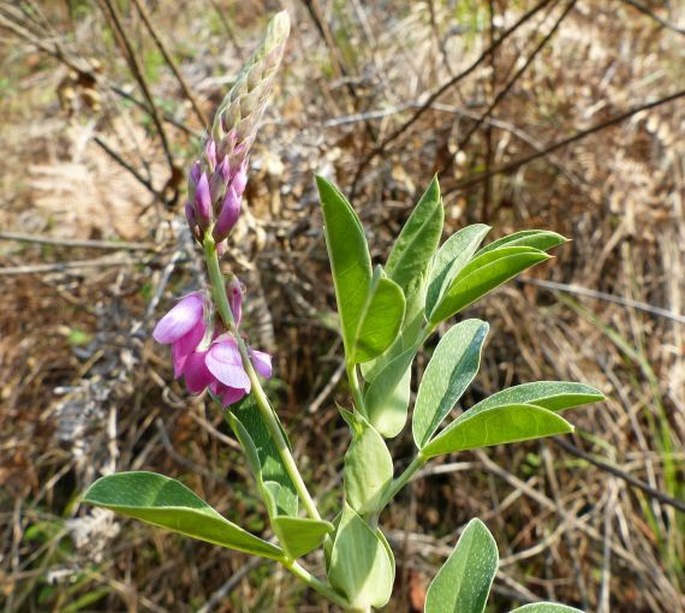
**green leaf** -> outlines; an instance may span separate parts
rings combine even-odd
[[[573,432],[573,426],[554,412],[534,405],[522,404],[513,404],[487,408],[473,408],[463,413],[435,437],[420,453],[427,458],[447,453],[556,435]]]
[[[294,559],[310,552],[318,547],[328,533],[333,531],[333,525],[328,522],[296,517],[298,506],[298,498],[291,479],[288,475],[252,397],[248,397],[226,412],[226,416],[243,448],[268,512],[272,528],[280,543],[290,557]],[[239,413],[242,419],[238,418],[235,412]]]
[[[522,246],[531,247],[542,251],[546,251],[556,246],[568,242],[565,237],[557,233],[549,231],[532,229],[520,231],[496,240],[479,250],[478,255],[506,246]]]
[[[266,482],[272,481],[280,485],[275,501],[277,506],[277,514],[282,515],[298,516],[298,498],[296,489],[285,467],[262,416],[252,396],[248,395],[226,412],[230,424],[247,455],[250,466],[257,479],[260,490]],[[239,422],[241,427],[236,428],[235,419]],[[256,453],[256,463],[254,457]]]
[[[345,595],[353,608],[365,610],[372,606],[379,608],[387,603],[392,592],[395,572],[394,560],[380,532],[373,529],[345,502],[330,554],[328,577],[331,585]]]
[[[113,510],[123,515],[204,541],[232,549],[276,560],[283,560],[284,554],[281,549],[253,535],[226,519],[184,485],[177,481],[156,473],[140,471],[119,473],[101,478],[91,485],[83,498],[83,502]]]
[[[598,401],[604,400],[605,396],[595,388],[584,384],[571,382],[543,381],[522,384],[498,392],[486,398],[475,405],[472,409],[480,409],[511,404],[526,404],[535,405],[553,411],[559,411]]]
[[[416,348],[411,348],[385,364],[369,384],[364,395],[364,406],[370,422],[385,438],[393,438],[402,430],[406,422],[410,396],[411,366],[416,353]]]
[[[415,444],[420,450],[426,445],[440,424],[462,395],[475,376],[479,368],[481,351],[489,328],[488,323],[475,319],[469,319],[455,325],[441,338],[432,356],[419,386],[414,410],[412,427]]]
[[[499,561],[497,546],[493,537],[485,525],[478,519],[472,519],[465,528],[455,548],[430,585],[426,596],[425,613],[483,613],[486,603]]]
[[[362,312],[367,303],[372,275],[371,261],[365,236],[360,220],[349,203],[336,187],[318,175],[316,181],[319,192],[324,221],[324,229],[328,253],[331,266],[344,344],[347,356],[351,355]]]
[[[429,317],[430,323],[434,325],[450,317],[522,271],[549,258],[548,254],[534,248],[513,246],[500,248],[482,254],[474,258],[460,273],[453,281]]]
[[[371,283],[367,300],[359,316],[354,336],[353,349],[348,354],[348,359],[354,363],[366,362],[380,355],[393,343],[399,331],[404,317],[405,307],[405,299],[401,288],[393,281],[384,277],[380,265],[374,272],[374,276]]]
[[[353,439],[345,455],[344,477],[346,500],[354,510],[361,515],[377,510],[378,504],[393,477],[393,459],[381,435],[362,417],[355,414],[357,420]]]
[[[272,525],[276,534],[290,556],[294,559],[306,555],[320,546],[327,534],[333,532],[334,526],[330,522],[311,519],[282,516],[272,518]]]
[[[428,319],[449,286],[459,272],[465,267],[476,251],[485,236],[490,230],[489,226],[482,224],[475,224],[466,227],[455,233],[444,243],[435,256],[431,268],[425,304],[425,312]]]
[[[398,284],[408,296],[424,273],[439,243],[443,227],[444,215],[438,180],[435,176],[407,220],[393,246],[387,261],[386,270],[388,276]]]
[[[582,610],[569,606],[551,602],[538,602],[525,605],[512,610],[510,613],[583,613]]]

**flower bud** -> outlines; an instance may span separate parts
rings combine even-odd
[[[233,277],[227,287],[227,295],[236,328],[239,327],[242,315],[242,301],[244,293],[244,289],[243,285],[237,277]]]
[[[225,240],[239,217],[242,197],[247,183],[247,160],[263,113],[270,96],[275,75],[282,58],[290,26],[288,14],[284,10],[274,16],[260,45],[246,62],[235,83],[223,100],[215,116],[210,134],[206,140],[200,161],[193,162],[189,173],[188,196],[190,207],[186,207],[186,216],[192,232],[200,241],[214,220],[213,235],[216,242],[221,243]]]
[[[212,209],[210,189],[206,173],[203,173],[197,184],[195,198],[195,211],[198,224],[202,230],[206,230],[209,226],[211,222]]]
[[[234,85],[223,100],[215,117],[212,133],[218,142],[230,137],[238,141],[231,143],[217,142],[217,151],[228,154],[238,145],[242,143],[246,145],[242,151],[242,159],[236,161],[238,166],[247,156],[251,145],[255,138],[258,125],[271,93],[274,77],[282,58],[290,27],[289,17],[285,10],[274,16],[270,22],[264,38],[259,46],[245,64]]]
[[[229,186],[224,200],[219,211],[216,223],[213,229],[213,236],[215,241],[219,242],[227,238],[230,232],[234,226],[240,214],[241,204],[241,200],[237,195],[233,185]]]
[[[233,176],[231,184],[239,198],[243,195],[247,182],[247,160],[245,160],[238,168]]]
[[[215,142],[212,138],[208,138],[205,144],[204,154],[209,167],[210,172],[213,172],[216,166],[216,146]]]

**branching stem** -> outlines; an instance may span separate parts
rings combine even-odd
[[[290,564],[283,563],[286,569],[301,580],[310,587],[334,603],[346,610],[350,610],[349,604],[344,597],[337,592],[329,585],[321,581],[304,568],[297,562],[295,561]]]

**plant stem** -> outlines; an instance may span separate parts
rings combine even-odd
[[[297,562],[294,561],[290,564],[284,563],[285,568],[301,580],[310,587],[334,603],[346,610],[350,610],[350,606],[346,599],[331,587],[314,576]]]
[[[235,324],[226,293],[224,279],[221,273],[215,242],[211,236],[211,232],[207,231],[203,243],[205,257],[210,281],[213,300],[221,318],[229,331],[233,332],[240,352],[245,370],[251,382],[253,396],[287,472],[310,517],[317,520],[322,520],[317,508],[307,488],[291,453],[280,423],[262,387],[257,374],[251,362],[246,344],[237,332]]]
[[[393,480],[379,503],[377,508],[380,510],[384,509],[394,497],[425,464],[427,460],[419,453],[407,467],[400,476]]]
[[[346,363],[347,378],[353,394],[354,402],[356,409],[366,416],[366,413],[357,374],[356,365],[352,362]]]

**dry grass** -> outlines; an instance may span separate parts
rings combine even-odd
[[[450,231],[477,220],[494,225],[493,235],[533,226],[554,229],[574,239],[547,265],[469,310],[493,324],[481,374],[464,404],[514,383],[545,378],[585,380],[606,392],[608,402],[574,413],[574,446],[680,501],[685,500],[684,221],[685,111],[682,98],[639,112],[599,130],[626,110],[671,95],[683,81],[683,8],[659,9],[656,3],[577,1],[560,20],[567,2],[547,2],[468,73],[426,108],[427,97],[476,61],[483,51],[535,5],[531,2],[493,1],[494,21],[485,2],[360,3],[292,2],[294,29],[275,99],[252,157],[248,204],[230,258],[250,288],[247,320],[253,342],[275,352],[277,380],[269,385],[308,477],[330,514],[338,503],[340,462],[347,440],[333,401],[348,402],[345,384],[328,385],[340,372],[341,347],[322,316],[333,304],[312,172],[332,177],[353,200],[369,232],[374,256],[381,260],[421,188],[440,170]],[[126,61],[125,48],[96,2],[44,3],[37,12],[22,12],[16,3],[0,3],[3,140],[1,195],[4,205],[2,230],[59,238],[144,242],[148,250],[0,241],[3,307],[0,313],[0,585],[6,611],[182,611],[321,610],[322,603],[269,564],[248,564],[247,558],[76,506],[78,494],[103,470],[151,469],[183,479],[222,512],[258,533],[266,529],[243,463],[215,407],[187,396],[171,376],[167,355],[148,338],[152,325],[176,295],[199,284],[202,273],[178,217],[178,172],[195,152],[202,127],[132,4],[120,16],[153,98],[175,164],[169,163],[153,119],[121,93],[146,104]],[[384,519],[398,555],[398,580],[391,611],[416,610],[429,580],[468,519],[478,514],[495,533],[502,559],[493,611],[544,596],[595,611],[685,611],[685,514],[550,441],[485,450],[437,462],[401,496]],[[220,14],[211,0],[147,5],[149,11],[205,115],[210,115],[274,7],[271,3],[232,4]],[[662,308],[672,317],[544,287],[548,280]],[[393,445],[400,465],[409,459],[411,441],[402,434]],[[562,147],[551,146],[595,126],[599,129]]]

